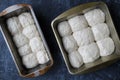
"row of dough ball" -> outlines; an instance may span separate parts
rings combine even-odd
[[[33,20],[31,14],[27,12],[21,14],[17,17],[13,17],[8,19],[7,22],[8,28],[13,37],[13,39],[18,49],[19,55],[22,57],[23,63],[26,67],[27,68],[32,68],[38,65],[39,64],[44,64],[49,61],[49,59],[47,53],[45,49],[42,41],[41,38],[40,38],[37,30]]]
[[[12,35],[18,34],[17,33],[22,31],[24,27],[27,27],[27,25],[31,26],[29,25],[34,24],[34,22],[30,13],[26,12],[21,14],[17,17],[14,17],[10,18],[7,20],[8,28]],[[21,26],[22,26],[22,27],[21,28]]]
[[[79,47],[78,50],[72,52],[68,54],[68,57],[70,61],[70,63],[74,68],[78,68],[84,64],[82,63],[87,63],[92,62],[99,58],[101,56],[107,56],[112,54],[114,50],[115,47],[114,44],[113,40],[109,37],[107,38],[106,38],[97,42],[97,43],[94,42],[88,45],[82,46],[84,47]]]
[[[107,37],[109,37],[110,34],[107,24],[103,23],[99,23],[101,24],[96,25],[91,28],[90,27],[83,29],[84,30],[74,32],[72,36],[72,34],[67,35],[62,38],[63,44],[66,49],[69,53],[74,50],[78,49],[78,46],[82,46],[87,45],[93,42],[94,42],[94,37],[96,41],[102,40],[103,39]],[[62,28],[61,29],[61,32],[64,30],[66,29],[64,27],[62,31]],[[58,27],[58,28],[61,27],[61,22]],[[64,22],[62,22],[62,26],[63,26]],[[70,26],[68,26],[69,28],[70,30]],[[66,25],[66,20],[65,23]],[[65,32],[67,32],[66,30]]]
[[[112,54],[114,50],[114,43],[112,39],[108,37],[110,33],[108,27],[106,23],[102,23],[105,21],[105,14],[99,9],[95,9],[85,13],[84,17],[83,15],[77,16],[74,17],[69,19],[67,23],[67,21],[64,21],[58,24],[58,31],[60,35],[62,38],[63,44],[66,50],[69,54],[68,55],[71,65],[76,68],[80,67],[83,63],[83,62],[85,63],[92,62],[99,58],[99,56],[106,56]],[[97,44],[95,43],[94,42],[94,37],[97,42]],[[88,25],[89,24],[92,28],[89,28]],[[79,48],[77,47],[80,46]]]
[[[83,15],[76,16],[69,19],[67,20],[69,21],[66,21],[59,23],[58,28],[59,33],[61,36],[62,37],[72,34],[72,32],[74,32],[79,31],[88,27],[88,24],[90,26],[94,26],[100,23],[104,23],[105,21],[105,15],[102,10],[98,9],[93,9],[95,10],[91,10],[87,12]],[[70,27],[71,25],[71,29]]]
[[[101,39],[95,41],[98,42],[104,39],[109,37],[109,33],[108,34],[107,32],[105,28],[101,28],[104,30],[100,31],[99,27],[98,30],[99,30],[98,33],[96,29],[96,33],[94,30],[96,27],[93,28],[93,30],[91,30],[91,28],[88,27],[88,28],[82,30],[74,33],[72,34],[74,35],[70,35],[62,38],[63,44],[65,48],[68,52],[69,53],[73,51],[78,49],[78,46],[81,47],[89,44],[93,42],[94,42],[94,37],[92,33],[92,31],[93,31],[95,32],[93,32],[96,37],[96,39],[98,38],[97,37]],[[100,53],[101,55],[104,53]],[[107,27],[108,32],[109,32],[109,31]],[[102,25],[101,27],[103,27]],[[104,32],[105,30],[106,32]],[[105,33],[107,34],[104,34]],[[98,37],[99,36],[101,37]]]

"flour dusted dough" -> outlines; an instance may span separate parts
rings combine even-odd
[[[18,49],[18,51],[20,55],[20,56],[24,56],[29,54],[33,52],[32,51],[29,45],[27,44],[23,46]]]
[[[112,39],[108,37],[108,38],[103,39],[99,41],[97,41],[98,46],[100,50],[100,55],[102,56],[106,56],[111,55],[114,51],[115,47],[114,43]]]
[[[83,65],[83,60],[81,56],[78,51],[74,51],[68,55],[69,60],[72,67],[77,68],[78,68]]]
[[[30,38],[30,43],[29,43],[31,48],[33,52],[38,52],[39,50],[43,50],[44,48],[44,46],[42,40],[41,41],[40,37],[35,37],[31,39]]]
[[[20,33],[16,34],[14,37],[13,35],[13,39],[15,43],[18,48],[28,43],[29,41],[27,37]]]
[[[25,27],[29,25],[34,24],[34,21],[30,13],[26,12],[23,13],[18,16],[20,22],[23,28],[24,27]]]
[[[102,23],[98,24],[92,27],[92,30],[96,41],[103,39],[109,36],[110,33],[108,27],[106,23]]]
[[[62,39],[64,47],[68,53],[69,53],[77,49],[78,47],[78,46],[73,36],[69,36],[65,37]]]
[[[36,55],[37,59],[39,63],[40,64],[44,64],[48,62],[49,60],[47,53],[45,50],[40,50],[42,51],[38,51]]]
[[[58,31],[61,36],[62,37],[66,36],[71,35],[72,31],[70,26],[67,21],[62,21],[64,22],[60,22],[58,25]]]
[[[36,27],[33,23],[33,25],[30,25],[26,27],[23,29],[23,33],[26,37],[30,39],[34,37],[39,36],[37,29],[36,31]]]
[[[69,23],[73,32],[81,30],[88,27],[88,24],[84,16],[82,15],[78,16],[76,16],[69,19],[68,20]]]
[[[90,44],[82,47],[78,47],[80,48],[78,50],[83,59],[83,62],[86,63],[92,62],[99,58],[100,54],[99,55],[99,50],[97,44],[93,42],[93,43]]]
[[[38,65],[38,62],[36,56],[35,57],[34,53],[31,53],[27,55],[22,57],[23,64],[24,64],[26,68],[32,68]]]
[[[87,45],[93,42],[94,40],[94,38],[91,28],[87,27],[89,28],[84,29],[80,31],[74,32],[73,35],[75,39],[76,40],[78,45],[81,46]]]
[[[105,15],[102,10],[98,9],[93,9],[95,10],[91,10],[84,14],[84,15],[87,20],[89,25],[92,26],[93,26],[99,23],[103,23],[105,20]]]
[[[22,31],[22,27],[17,17],[11,17],[13,18],[9,18],[7,21],[7,24],[8,28],[12,35],[16,35],[15,34]]]

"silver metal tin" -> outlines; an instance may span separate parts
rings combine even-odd
[[[0,21],[1,31],[3,35],[7,45],[14,61],[16,66],[19,73],[22,77],[33,77],[44,74],[53,64],[53,59],[52,59],[50,51],[46,42],[44,36],[40,27],[36,18],[33,10],[31,6],[27,4],[16,4],[18,5],[14,5],[7,8],[0,13]],[[21,57],[20,57],[18,53],[17,48],[14,43],[12,39],[12,37],[10,33],[7,28],[6,19],[11,18],[9,17],[17,16],[22,13],[24,12],[30,12],[34,20],[35,24],[40,36],[41,36],[42,39],[46,50],[48,54],[50,60],[45,64],[36,66],[36,67],[31,69],[27,69],[23,66]]]
[[[68,10],[64,12],[54,19],[51,24],[52,28],[53,31],[55,36],[60,49],[62,54],[68,70],[70,74],[81,74],[86,73],[97,70],[101,68],[106,67],[106,66],[111,64],[112,63],[113,63],[119,59],[120,59],[120,43],[117,33],[115,29],[115,27],[111,18],[108,8],[106,4],[102,2],[92,2],[90,3],[82,4],[78,6]],[[108,56],[99,58],[99,59],[94,62],[85,64],[79,68],[77,69],[74,68],[70,65],[68,57],[68,53],[65,50],[63,46],[61,38],[58,32],[57,27],[58,23],[60,23],[60,22],[68,19],[77,15],[82,14],[83,14],[88,11],[92,9],[96,9],[94,8],[99,8],[105,13],[106,17],[106,22],[109,28],[111,35],[110,35],[113,40],[115,44],[115,50],[113,54]]]

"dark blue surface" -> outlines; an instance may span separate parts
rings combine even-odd
[[[34,10],[38,20],[40,24],[44,34],[45,34],[46,39],[49,46],[54,60],[54,64],[52,68],[44,75],[42,76],[37,76],[39,77],[29,79],[29,80],[116,80],[120,80],[120,61],[117,62],[106,68],[90,73],[82,75],[77,75],[73,76],[69,74],[66,67],[64,62],[60,51],[57,44],[51,28],[50,24],[53,19],[61,13],[73,7],[83,3],[95,1],[99,1],[97,0],[33,0],[35,1],[31,0],[0,0],[0,11],[1,11],[11,5],[19,3],[26,3],[31,4]],[[9,51],[1,33],[0,34],[0,80],[28,80],[27,78],[24,78],[20,77],[18,73],[16,68]],[[113,19],[115,25],[118,33],[120,37],[120,0],[101,0],[105,2],[106,2],[108,6]]]

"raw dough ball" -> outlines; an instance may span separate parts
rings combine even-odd
[[[110,33],[108,28],[107,24],[103,23],[99,23],[101,24],[98,24],[92,27],[92,30],[96,41],[103,39],[109,36]]]
[[[78,48],[77,44],[73,36],[67,36],[62,39],[65,50],[69,53],[70,53]]]
[[[23,29],[23,33],[26,37],[30,39],[34,37],[39,36],[37,29],[36,31],[36,27],[33,23],[33,25],[30,25],[26,27]]]
[[[78,31],[74,33],[73,32],[73,36],[77,42],[77,43],[79,46],[83,46],[89,44],[94,41],[94,38],[91,28],[87,27],[89,28],[84,29],[80,31]]]
[[[34,21],[30,13],[26,12],[21,14],[18,16],[20,22],[23,28],[24,27],[25,27],[29,25],[34,24]]]
[[[13,38],[13,39],[15,43],[18,48],[28,43],[29,41],[27,37],[20,33],[16,34]]]
[[[22,57],[23,64],[24,64],[26,68],[32,68],[38,65],[38,62],[36,56],[35,57],[34,53],[31,53],[27,55]]]
[[[100,50],[100,55],[102,56],[106,56],[111,55],[114,51],[115,48],[113,40],[110,38],[107,38],[103,39],[99,41],[97,41],[98,46]]]
[[[86,13],[84,14],[86,15],[84,15],[87,20],[89,25],[92,26],[93,26],[99,23],[103,23],[105,20],[105,15],[102,10],[98,9],[93,9],[95,10],[91,10]]]
[[[37,52],[36,56],[39,63],[40,64],[44,64],[48,62],[49,60],[48,56],[45,50],[40,50],[42,51]]]
[[[79,48],[78,50],[81,55],[83,59],[83,62],[86,63],[92,62],[99,58],[99,56],[100,56],[98,47],[96,43],[92,43],[90,44]]]
[[[58,24],[58,31],[61,37],[68,36],[66,35],[71,35],[72,31],[70,27],[70,26],[67,21],[64,21]]]
[[[68,55],[69,60],[71,65],[73,66],[71,67],[78,68],[81,66],[82,66],[83,62],[82,58],[78,51],[74,51]]]
[[[43,50],[44,48],[44,46],[42,40],[41,41],[40,37],[35,37],[31,39],[29,45],[30,43],[30,46],[33,52],[38,52],[39,50]]]
[[[20,23],[17,17],[11,17],[13,18],[9,18],[7,21],[8,28],[12,35],[16,35],[15,34],[22,31],[22,28]]]
[[[82,15],[80,16],[76,16],[72,18],[71,17],[68,21],[70,25],[73,32],[81,30],[88,27],[88,24],[84,16]]]
[[[18,51],[20,55],[20,56],[24,56],[31,53],[32,51],[29,45],[27,44],[23,46],[18,49]]]

